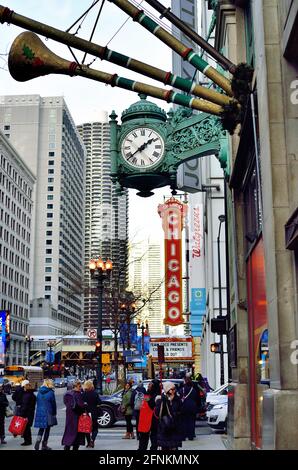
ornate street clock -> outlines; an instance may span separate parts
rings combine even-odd
[[[163,137],[155,130],[149,127],[138,127],[128,132],[123,138],[121,145],[121,155],[126,163],[135,168],[152,168],[159,164],[164,155],[165,149],[165,145]]]
[[[153,194],[152,189],[162,187],[167,185],[171,185],[171,178],[168,172],[167,157],[167,137],[168,131],[167,116],[165,112],[155,104],[146,99],[146,95],[140,94],[140,100],[132,105],[123,112],[121,117],[122,125],[118,126],[116,122],[116,115],[112,113],[110,122],[111,128],[111,134],[112,180],[118,185],[119,194],[124,187],[137,189],[140,196],[147,197]]]
[[[219,119],[206,113],[193,114],[191,110],[181,107],[167,114],[155,104],[146,99],[146,95],[140,94],[140,100],[132,105],[122,113],[120,126],[117,122],[115,111],[110,114],[111,144],[111,180],[116,184],[118,193],[122,194],[123,188],[133,188],[138,190],[138,196],[147,197],[153,194],[152,190],[169,185],[174,195],[177,188],[176,178],[179,165],[187,161],[208,155],[217,155],[224,167],[226,163],[225,147],[222,142],[224,135]]]

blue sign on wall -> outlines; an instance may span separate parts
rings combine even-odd
[[[137,345],[137,324],[129,324],[130,328],[129,330],[130,332],[129,336],[130,342],[130,346],[132,346],[136,347]],[[127,348],[128,336],[128,326],[125,322],[124,324],[121,324],[120,331],[120,338],[122,345],[126,346]]]
[[[192,288],[191,291],[191,311],[204,311],[205,313],[206,303],[206,289],[204,288]]]
[[[190,320],[192,336],[201,336],[202,332],[202,319],[205,314],[206,306],[206,288],[191,288],[191,296],[190,309],[191,311]]]
[[[53,364],[55,359],[55,355],[54,351],[46,351],[46,355],[45,359],[49,364]]]
[[[144,345],[143,343],[144,349],[143,347],[144,351],[143,352],[144,354],[149,353],[150,345],[150,336],[148,335],[144,335]],[[137,347],[138,351],[142,352],[142,336],[138,336],[137,341]]]
[[[7,312],[3,310],[1,310],[0,313],[0,331],[1,335],[0,340],[0,364],[5,365],[5,361],[6,341],[6,316]]]

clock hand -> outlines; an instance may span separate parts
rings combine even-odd
[[[138,152],[144,150],[149,143],[152,143],[150,142],[154,139],[150,139],[148,142],[144,143],[139,147],[138,148],[129,158],[131,158]]]
[[[154,141],[154,138],[149,139],[147,142],[146,141],[143,145],[142,151],[143,150],[150,144]]]

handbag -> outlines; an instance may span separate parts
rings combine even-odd
[[[11,407],[8,405],[5,410],[5,416],[8,417],[14,416],[14,413]]]
[[[54,426],[58,424],[57,421],[57,420],[56,416],[51,414],[51,413],[48,412],[47,415],[47,420],[48,426]]]
[[[173,417],[171,414],[167,403],[165,403],[166,405],[167,410],[167,414],[162,416],[163,407],[164,403],[162,402],[160,409],[159,418],[159,425],[162,432],[163,433],[168,434],[166,433],[170,433],[175,430],[175,422]]]
[[[13,416],[13,417],[9,426],[8,431],[14,435],[23,435],[28,422],[28,418],[26,418],[19,416]]]
[[[78,425],[78,432],[83,433],[90,434],[92,431],[92,420],[90,416],[86,413],[84,413],[79,416]]]
[[[50,413],[48,409],[48,404],[46,398],[43,396],[42,396],[47,413],[47,425],[50,426],[50,427],[58,424],[56,416]]]

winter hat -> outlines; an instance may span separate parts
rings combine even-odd
[[[27,380],[23,380],[21,383],[22,388],[23,387],[30,384],[31,383]]]
[[[163,388],[165,393],[168,393],[169,390],[173,388],[175,388],[175,384],[172,382],[168,381],[163,383]]]

